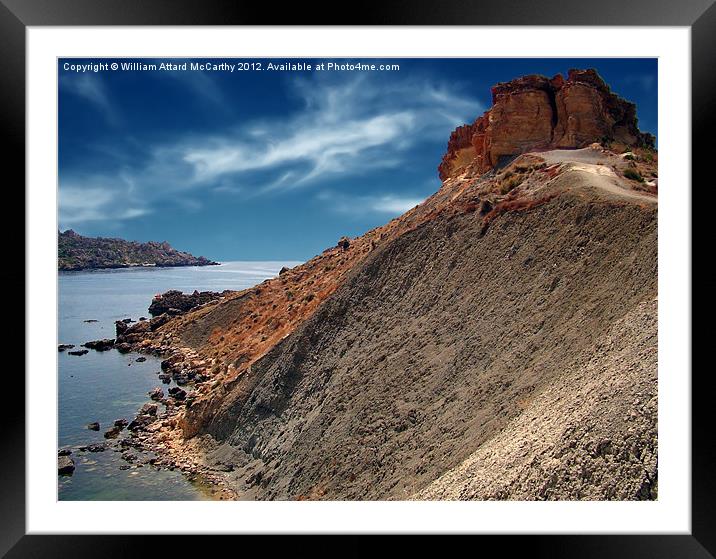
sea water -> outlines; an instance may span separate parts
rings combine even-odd
[[[146,362],[137,362],[138,353],[121,354],[115,350],[100,352],[91,350],[84,356],[72,356],[67,351],[58,353],[58,448],[70,448],[76,468],[72,476],[58,476],[58,499],[63,500],[196,500],[213,498],[209,488],[193,483],[178,471],[159,470],[148,465],[120,471],[120,466],[129,464],[111,446],[103,452],[79,452],[78,447],[105,441],[103,434],[121,417],[131,421],[140,407],[150,401],[147,392],[159,385],[165,392],[171,385],[163,385],[157,377],[160,367],[160,359],[145,354]],[[204,291],[242,290],[275,276],[283,266],[294,267],[298,262],[229,262],[216,266],[164,268],[139,268],[59,273],[58,344],[74,344],[77,351],[86,341],[115,337],[115,321],[128,318],[150,317],[147,310],[153,296],[171,289],[187,292]],[[86,425],[93,422],[100,422],[100,431],[87,430]]]

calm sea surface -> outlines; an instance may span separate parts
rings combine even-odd
[[[71,448],[76,467],[73,476],[58,476],[58,495],[60,500],[196,500],[212,498],[209,489],[189,482],[180,472],[160,471],[148,466],[119,470],[120,466],[128,464],[111,448],[103,452],[79,452],[77,447],[105,441],[103,435],[118,418],[132,419],[140,406],[149,401],[147,392],[157,385],[165,390],[172,385],[162,385],[157,377],[160,360],[148,355],[145,362],[137,362],[138,353],[122,354],[114,350],[99,352],[91,350],[85,356],[72,356],[65,352],[58,355],[59,416],[58,448]],[[127,318],[149,317],[147,309],[154,295],[172,289],[188,292],[199,290],[221,291],[225,289],[240,290],[254,285],[276,275],[282,266],[295,266],[298,262],[228,262],[218,266],[169,268],[152,268],[59,273],[59,343],[80,345],[91,340],[115,337],[114,321]],[[98,432],[86,429],[86,424],[97,421],[102,426]]]

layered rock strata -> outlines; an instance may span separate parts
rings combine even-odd
[[[492,89],[492,107],[471,124],[458,127],[450,137],[447,151],[439,167],[440,178],[444,180],[461,172],[468,164],[473,164],[478,172],[484,172],[504,164],[515,156],[526,152],[558,148],[581,148],[595,142],[617,142],[636,147],[654,147],[654,136],[641,132],[637,126],[636,105],[615,95],[594,69],[570,70],[566,80],[559,74],[552,78],[536,75],[531,75],[495,85]]]

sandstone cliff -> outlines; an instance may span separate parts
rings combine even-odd
[[[472,124],[459,127],[450,136],[447,152],[439,166],[440,177],[443,181],[473,163],[478,172],[487,171],[521,153],[556,148],[581,148],[595,142],[605,143],[615,141],[629,146],[654,148],[654,139],[652,135],[640,132],[637,125],[635,105],[615,95],[594,70],[570,70],[566,81],[560,74],[550,79],[542,76],[532,75],[495,85],[492,89],[493,106]]]

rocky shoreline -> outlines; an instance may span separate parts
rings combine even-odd
[[[183,302],[180,310],[173,306],[153,318],[136,321],[126,319],[115,322],[116,338],[89,341],[81,346],[98,351],[116,350],[122,353],[140,353],[162,358],[160,369],[157,373],[159,385],[147,393],[148,402],[139,408],[135,417],[130,420],[119,418],[104,433],[105,442],[58,450],[58,475],[73,475],[75,465],[71,455],[75,452],[102,452],[110,450],[122,453],[122,459],[127,463],[119,469],[149,467],[182,472],[190,481],[209,486],[214,497],[224,500],[237,498],[226,482],[225,474],[233,469],[231,465],[209,465],[203,462],[200,447],[210,442],[201,440],[184,441],[180,425],[184,410],[192,406],[197,387],[212,380],[211,370],[215,360],[202,360],[194,350],[182,346],[172,334],[161,333],[156,331],[172,317],[190,310],[216,304],[231,292],[207,292],[184,295],[173,290],[164,294],[171,303]],[[93,421],[86,428],[97,431],[103,427]],[[60,352],[70,349],[69,344],[61,344],[57,347]],[[162,387],[173,382],[177,385],[166,390]],[[164,296],[156,296],[151,304],[161,301]],[[124,430],[128,435],[119,438]],[[86,348],[77,354],[87,353]],[[142,355],[136,361],[145,360]],[[162,305],[156,304],[155,310]]]

